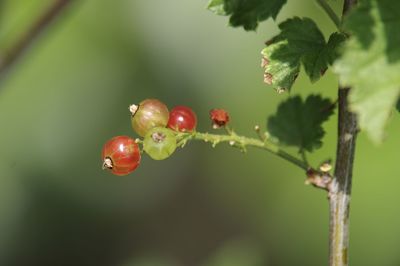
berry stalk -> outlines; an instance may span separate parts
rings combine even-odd
[[[261,149],[269,152],[277,156],[282,158],[306,171],[308,170],[309,166],[306,162],[288,153],[283,150],[276,144],[266,139],[263,141],[259,139],[247,137],[239,135],[232,131],[231,134],[224,135],[220,134],[214,134],[197,132],[187,133],[179,133],[177,136],[178,142],[178,146],[183,147],[188,141],[192,140],[203,141],[209,143],[214,147],[220,143],[227,143],[230,145],[238,148],[245,152],[247,151],[247,147],[252,147]]]

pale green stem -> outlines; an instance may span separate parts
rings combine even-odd
[[[182,133],[178,134],[178,140],[179,145],[184,146],[188,140],[198,140],[203,141],[209,143],[214,147],[220,143],[225,142],[232,146],[240,148],[242,151],[246,151],[246,147],[253,147],[265,150],[277,156],[282,158],[304,170],[308,170],[309,166],[306,162],[288,153],[283,150],[276,144],[268,140],[264,141],[257,139],[238,135],[231,130],[231,134],[227,135],[223,135],[206,133],[195,132],[191,133]]]

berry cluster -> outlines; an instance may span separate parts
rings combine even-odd
[[[142,150],[155,160],[162,160],[168,158],[176,149],[178,145],[178,135],[184,133],[191,133],[196,131],[197,120],[197,116],[191,108],[184,106],[177,106],[169,111],[166,105],[157,99],[146,99],[138,105],[131,105],[129,109],[131,113],[131,122],[133,130],[140,136],[144,138],[135,140],[127,136],[118,136],[111,139],[104,145],[102,153],[103,169],[109,169],[114,175],[127,175],[136,169],[140,163],[141,155]],[[210,117],[214,125],[223,126],[230,120],[228,114],[223,109],[214,109],[210,111]],[[141,143],[144,149],[138,148]]]

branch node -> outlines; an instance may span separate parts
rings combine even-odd
[[[331,184],[333,179],[331,175],[328,173],[324,172],[320,172],[312,168],[309,168],[306,173],[307,177],[305,181],[306,186],[307,185],[311,185],[310,184],[317,188],[319,188],[327,191],[330,192],[331,188]]]

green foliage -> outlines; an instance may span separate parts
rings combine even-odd
[[[400,100],[397,101],[396,109],[400,112]]]
[[[259,22],[263,21],[271,17],[275,20],[283,5],[286,3],[286,0],[210,0],[208,5],[208,9],[215,13],[219,15],[229,15],[230,17],[229,22],[231,26],[236,27],[242,26],[247,31],[256,29]]]
[[[322,138],[325,132],[322,127],[322,123],[327,120],[333,113],[333,104],[329,99],[325,98],[325,99],[318,95],[311,95],[303,102],[300,96],[292,97],[281,103],[278,108],[277,113],[269,118],[267,124],[268,131],[282,143],[293,146],[297,146],[301,150],[306,150],[311,152],[313,149],[318,148],[322,145]]]
[[[264,58],[263,65],[265,69],[265,82],[272,85],[279,90],[290,90],[300,70],[300,64],[303,64],[305,70],[311,81],[315,82],[322,76],[330,64],[332,64],[338,54],[337,48],[343,43],[345,36],[340,33],[332,33],[327,44],[325,38],[312,19],[295,17],[287,20],[279,25],[281,32],[267,43],[267,47],[263,49],[262,54]]]
[[[207,8],[214,13],[218,15],[227,15],[224,9],[224,0],[211,0],[208,4]]]
[[[351,86],[352,90],[349,98],[351,109],[358,114],[360,128],[366,131],[374,142],[380,142],[384,136],[384,128],[392,109],[397,102],[400,91],[400,1],[382,0],[378,1],[370,0],[361,0],[357,8],[346,20],[344,25],[345,29],[351,32],[352,36],[344,47],[344,53],[341,59],[335,65],[335,70],[339,75],[341,84],[345,86]]]

